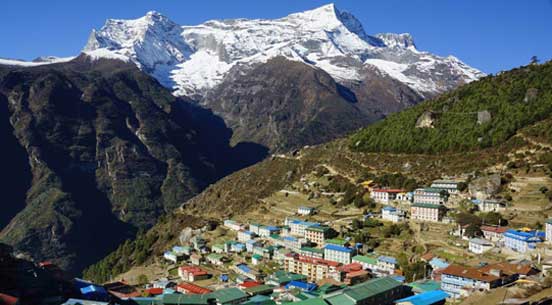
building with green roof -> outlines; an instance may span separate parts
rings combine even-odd
[[[389,305],[394,303],[392,301],[406,297],[410,295],[410,288],[389,277],[385,277],[371,280],[363,283],[348,287],[342,290],[327,295],[323,298],[331,305]]]
[[[162,304],[167,305],[208,305],[213,303],[214,298],[205,293],[201,295],[197,294],[164,294],[162,297]]]
[[[319,298],[310,298],[312,299],[308,299],[296,302],[290,303],[287,304],[294,305],[328,305],[323,299]]]
[[[237,288],[228,288],[217,290],[211,293],[207,294],[210,297],[216,299],[217,304],[220,305],[235,304],[239,304],[248,300],[248,295],[244,292]]]
[[[300,281],[304,282],[307,280],[307,276],[301,274],[297,274],[288,272],[282,270],[278,270],[272,274],[267,278],[266,283],[269,284],[277,286],[281,286],[286,284],[292,281]]]
[[[274,289],[274,287],[269,285],[259,285],[257,286],[249,287],[244,290],[246,293],[252,296],[259,295],[269,295],[273,293]]]
[[[349,244],[348,243],[346,240],[338,238],[333,238],[335,239],[331,239],[325,240],[325,244],[327,245],[329,244],[341,246],[345,246]]]
[[[422,293],[430,291],[439,290],[442,284],[438,281],[432,280],[420,280],[422,281],[418,281],[407,284],[408,286],[412,287],[412,291],[415,293]]]

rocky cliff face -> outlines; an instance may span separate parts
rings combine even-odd
[[[14,202],[8,203],[10,214],[16,214],[0,234],[0,239],[14,246],[17,251],[28,252],[37,260],[52,259],[70,271],[76,272],[106,254],[126,238],[131,237],[137,229],[152,226],[158,217],[195,195],[207,185],[232,170],[252,163],[263,157],[266,151],[261,149],[252,150],[247,145],[238,152],[228,147],[229,130],[209,112],[178,101],[156,81],[129,64],[110,60],[92,61],[84,55],[68,63],[30,68],[1,68],[0,90],[3,124],[9,127],[5,133],[11,137],[6,148],[13,164],[21,164],[22,175],[14,175],[20,187],[10,190]],[[231,162],[234,168],[222,166]],[[1,178],[8,180],[8,172]]]

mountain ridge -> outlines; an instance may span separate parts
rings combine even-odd
[[[350,13],[338,10],[333,3],[321,7],[275,19],[242,19],[210,20],[196,26],[179,26],[160,13],[150,12],[143,17],[132,20],[109,19],[99,31],[93,30],[83,51],[93,56],[123,57],[134,62],[166,86],[173,89],[175,95],[202,96],[204,92],[221,83],[231,68],[237,65],[249,65],[265,62],[272,57],[281,56],[321,68],[338,81],[363,80],[358,67],[370,65],[409,86],[420,94],[430,96],[440,93],[463,83],[475,80],[485,74],[466,65],[454,57],[441,57],[417,50],[411,36],[404,34],[386,34],[368,35],[358,20]]]

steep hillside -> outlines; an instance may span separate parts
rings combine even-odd
[[[354,150],[368,152],[419,153],[434,153],[448,151],[461,151],[478,149],[495,146],[505,142],[522,128],[550,116],[552,112],[552,61],[541,65],[531,65],[519,68],[493,76],[486,77],[404,111],[390,116],[385,120],[366,128],[351,136],[351,145]]]
[[[168,212],[201,191],[204,187],[231,171],[252,164],[265,156],[266,150],[250,144],[239,145],[233,150],[228,144],[231,132],[220,120],[207,111],[177,100],[155,80],[131,65],[118,61],[106,60],[92,61],[85,55],[70,62],[29,68],[0,67],[0,98],[6,143],[5,150],[8,165],[2,173],[2,180],[18,184],[6,192],[10,201],[4,201],[5,211],[0,240],[14,246],[16,251],[28,253],[37,260],[53,260],[71,272],[77,272],[112,250],[126,238],[133,236],[138,229],[152,226],[158,217]]]
[[[258,66],[246,73],[223,83],[207,95],[202,104],[222,116],[233,131],[233,142],[250,141],[263,144],[275,151],[284,151],[304,145],[321,143],[344,135],[382,117],[373,113],[362,113],[354,96],[346,89],[338,84],[324,71],[280,57]]]
[[[353,200],[359,181],[397,175],[415,184],[424,185],[443,177],[460,177],[472,179],[494,175],[503,176],[505,185],[520,177],[511,190],[505,186],[502,196],[512,196],[516,205],[508,216],[511,221],[525,226],[529,221],[541,221],[550,215],[550,205],[542,194],[532,189],[540,185],[528,184],[523,181],[541,181],[546,184],[552,174],[552,139],[548,128],[551,118],[540,120],[551,113],[545,111],[549,102],[546,98],[552,91],[545,84],[550,63],[515,70],[494,78],[484,79],[460,89],[449,96],[465,92],[456,103],[469,105],[479,93],[473,88],[482,88],[482,95],[497,79],[511,87],[523,89],[522,99],[526,94],[526,86],[537,86],[539,94],[518,106],[517,98],[508,99],[505,104],[519,111],[514,118],[523,114],[532,119],[518,124],[512,135],[492,145],[474,150],[448,150],[438,154],[373,152],[358,151],[358,147],[351,147],[351,138],[341,139],[317,146],[307,147],[289,154],[279,155],[225,177],[185,203],[182,207],[166,217],[151,230],[135,241],[127,243],[126,249],[142,249],[129,255],[121,255],[123,248],[87,269],[85,276],[101,281],[112,275],[109,270],[124,272],[134,266],[152,261],[167,248],[179,242],[178,238],[181,230],[188,226],[200,225],[196,220],[220,222],[227,218],[260,221],[272,223],[292,214],[285,206],[292,200],[299,200],[298,204],[323,205],[329,206],[328,216],[341,211],[357,209],[353,213],[361,213]],[[320,199],[321,194],[302,194],[305,187],[319,181],[307,180],[321,172],[329,174],[346,186],[336,192],[346,191],[341,201]],[[395,119],[403,114],[399,113],[377,125],[400,130],[406,134],[411,133],[410,127]],[[423,113],[423,107],[442,101],[438,99],[405,111],[407,116],[416,111]],[[525,194],[538,197],[543,208],[526,203]],[[390,144],[404,140],[400,135],[388,134],[386,139]],[[498,107],[501,102],[487,105]],[[500,86],[492,92],[501,92]],[[137,259],[136,253],[141,253],[141,259]],[[405,242],[406,248],[414,245]],[[466,134],[471,130],[464,126]],[[531,189],[524,189],[525,184]],[[534,175],[528,178],[523,175]],[[469,125],[477,128],[477,124]]]

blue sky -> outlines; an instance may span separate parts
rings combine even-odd
[[[442,55],[453,54],[468,64],[488,73],[493,73],[526,64],[533,54],[542,59],[550,59],[552,55],[552,0],[341,0],[334,1],[338,9],[351,12],[361,21],[368,35],[383,32],[408,32],[412,34],[419,49]],[[107,18],[136,18],[151,10],[159,11],[179,24],[197,24],[209,19],[232,18],[274,18],[326,4],[332,1],[306,0],[204,0],[199,1],[179,0],[52,0],[48,1],[12,0],[2,2],[3,15],[0,19],[0,57],[16,58],[29,60],[42,55],[68,56],[77,54],[84,45],[92,28],[100,28]]]

